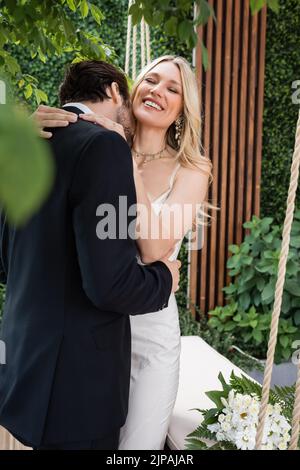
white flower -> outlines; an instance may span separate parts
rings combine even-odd
[[[236,439],[235,444],[236,445],[238,449],[245,450],[251,450],[252,448],[252,442],[250,438],[249,440],[249,436],[246,435],[241,432],[236,435]]]
[[[229,422],[224,421],[221,425],[221,427],[222,431],[227,432],[231,429],[231,426]]]
[[[267,442],[269,443],[263,444],[261,445],[261,449],[264,450],[273,450],[273,447],[272,442]]]
[[[279,414],[280,415],[282,411],[282,409],[279,403],[275,403],[274,408],[274,412]]]
[[[278,444],[278,449],[281,450],[286,450],[287,448],[287,442],[285,440],[281,440]]]
[[[227,400],[223,397],[220,398],[220,399],[222,403],[225,407],[226,408],[228,404]]]
[[[227,401],[225,398],[221,398],[224,408],[218,418],[218,422],[207,426],[210,431],[216,434],[217,441],[228,441],[233,443],[238,449],[245,450],[251,450],[255,448],[255,443],[260,403],[256,396],[248,395],[243,395],[230,390]],[[279,449],[283,450],[287,448],[290,437],[289,433],[291,428],[287,420],[282,414],[282,408],[279,404],[271,405],[269,404],[267,408],[267,415],[263,432],[262,449],[267,450]]]
[[[226,435],[223,433],[219,431],[219,432],[216,433],[216,438],[218,441],[222,441],[226,440]]]
[[[214,433],[219,431],[220,427],[221,426],[217,423],[213,423],[215,424],[207,425],[207,429],[211,432],[215,432]]]

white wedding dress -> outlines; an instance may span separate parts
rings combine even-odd
[[[180,331],[177,305],[174,293],[172,293],[169,299],[168,307],[157,312],[134,316],[130,317],[132,336],[132,350],[131,373],[128,416],[125,425],[121,428],[119,450],[158,450],[163,449],[172,412],[175,402],[178,388],[180,347]],[[168,190],[152,202],[153,209],[158,214],[172,189],[175,177],[180,165],[178,164],[171,176]],[[182,241],[178,241],[170,260],[175,260],[178,255]]]

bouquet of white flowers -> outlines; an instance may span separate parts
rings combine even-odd
[[[187,436],[187,449],[195,449],[224,450],[228,449],[245,450],[254,450],[262,387],[245,376],[238,377],[232,372],[229,385],[220,372],[218,377],[224,390],[206,392],[207,396],[215,403],[216,407],[206,410],[197,409],[203,416],[203,420],[200,426],[193,432]],[[267,450],[283,450],[287,449],[290,436],[291,423],[295,386],[290,387],[276,387],[271,391],[261,448]]]

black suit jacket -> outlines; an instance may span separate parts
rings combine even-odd
[[[99,204],[109,204],[115,209],[117,221],[119,217],[118,195],[127,196],[129,207],[136,202],[131,153],[124,139],[117,134],[90,123],[80,120],[66,128],[52,130],[54,135],[50,142],[56,164],[56,182],[51,194],[41,209],[22,229],[16,230],[8,226],[2,213],[0,228],[0,279],[7,284],[3,323],[0,337],[6,344],[6,365],[0,365],[0,423],[24,443],[34,446],[38,445],[100,438],[124,424],[127,412],[130,373],[131,341],[129,315],[143,314],[160,310],[167,306],[173,278],[165,264],[157,262],[145,267],[138,264],[136,244],[131,238],[99,239],[95,231],[102,217],[96,214]],[[77,108],[67,108],[72,111],[80,113]]]

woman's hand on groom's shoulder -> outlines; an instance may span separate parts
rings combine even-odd
[[[75,113],[69,112],[63,109],[55,108],[44,105],[39,105],[35,112],[30,116],[37,126],[40,136],[44,138],[48,139],[52,137],[52,133],[43,129],[48,128],[64,127],[68,126],[70,122],[77,122],[78,117]]]
[[[80,114],[79,117],[84,120],[88,121],[103,127],[109,130],[114,131],[121,135],[125,140],[126,142],[126,138],[123,126],[120,124],[110,119],[103,115],[94,114],[90,114],[86,113],[87,114]]]

